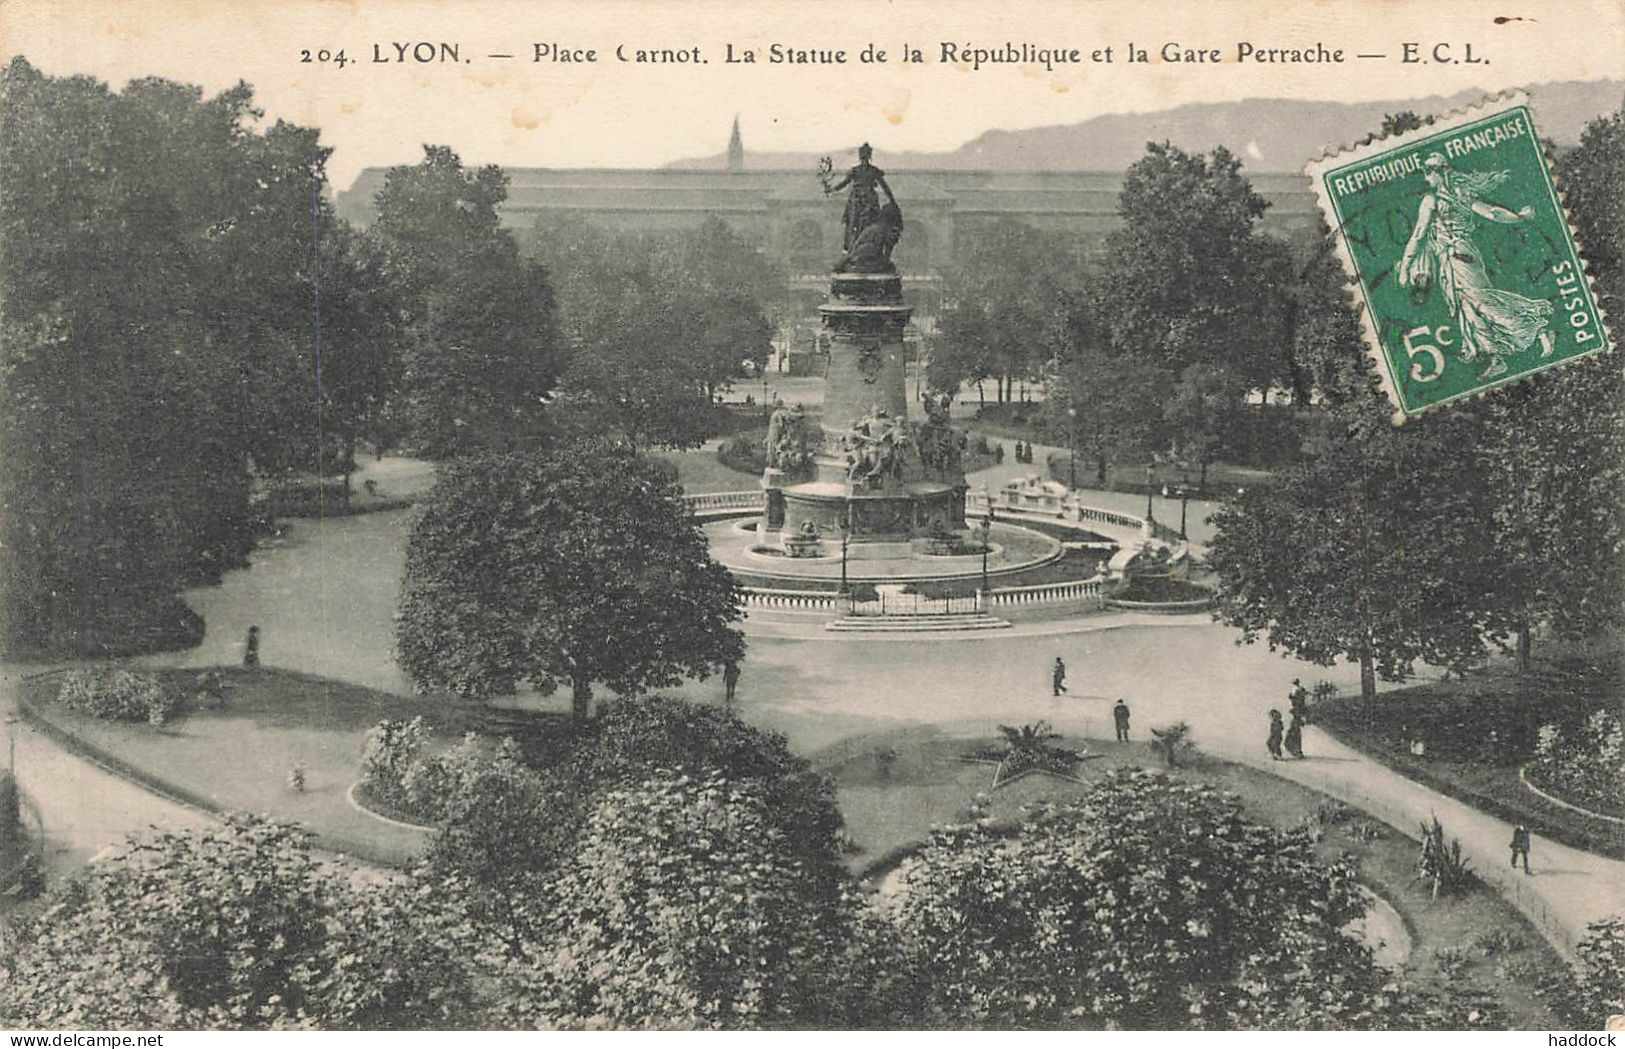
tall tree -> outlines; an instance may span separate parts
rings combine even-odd
[[[411,534],[397,629],[397,647],[402,668],[420,685],[477,697],[512,693],[519,684],[569,683],[578,720],[587,717],[594,681],[628,694],[679,683],[685,675],[705,676],[739,654],[739,636],[727,626],[740,617],[738,584],[712,559],[669,471],[623,447],[601,441],[574,441],[545,454],[485,456],[453,464],[445,468]]]
[[[155,79],[135,80],[117,95],[89,78],[48,78],[18,58],[4,72],[2,108],[8,142],[0,167],[7,191],[0,200],[0,262],[7,308],[3,324],[4,410],[0,410],[7,465],[0,483],[7,564],[6,638],[35,645],[53,638],[96,650],[169,642],[162,622],[176,615],[175,591],[238,563],[251,544],[248,466],[285,461],[290,443],[313,451],[316,409],[310,302],[313,211],[318,225],[325,153],[313,132],[282,123],[259,133],[248,87],[239,85],[207,100],[198,88]]]
[[[521,257],[514,237],[501,226],[497,207],[506,197],[506,176],[494,165],[468,172],[455,152],[445,147],[427,146],[421,164],[391,169],[377,197],[377,219],[372,229],[388,257],[389,273],[398,291],[407,334],[401,392],[413,437],[429,454],[443,456],[480,448],[504,449],[528,444],[541,432],[543,407],[564,364],[557,335],[553,292],[541,266]]]
[[[938,389],[957,390],[961,383],[996,379],[1000,403],[1012,400],[1015,381],[1043,375],[1066,317],[1063,300],[1082,284],[1081,272],[1063,239],[1045,235],[1019,222],[981,226],[968,239],[968,250],[961,254],[944,280],[943,303],[929,369],[930,383]]]
[[[1259,273],[1268,260],[1255,241],[1255,227],[1268,205],[1241,173],[1241,162],[1221,147],[1209,155],[1187,153],[1166,143],[1152,143],[1145,156],[1128,169],[1118,203],[1123,225],[1107,239],[1107,260],[1097,277],[1101,298],[1111,306],[1106,316],[1116,350],[1155,360],[1176,374],[1192,363],[1222,364],[1240,379],[1269,371],[1252,363],[1250,357],[1274,350],[1267,340],[1258,340],[1260,321],[1270,318],[1272,302],[1260,300],[1271,283]]]

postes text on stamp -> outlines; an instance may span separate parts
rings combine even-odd
[[[1396,409],[1395,422],[1608,348],[1602,316],[1553,182],[1549,164],[1523,95],[1512,95],[1313,163],[1308,169],[1338,249],[1356,284],[1367,345]]]

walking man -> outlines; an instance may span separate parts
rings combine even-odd
[[[1061,657],[1056,656],[1052,670],[1052,694],[1057,697],[1067,692],[1064,682],[1066,677],[1066,667]]]
[[[1267,740],[1267,747],[1272,756],[1272,760],[1284,760],[1282,751],[1284,731],[1283,717],[1279,709],[1270,709],[1269,714],[1270,725]]]
[[[1529,866],[1530,834],[1525,824],[1520,823],[1514,829],[1510,844],[1511,852],[1511,866],[1515,869],[1518,865],[1519,858],[1522,857],[1524,871],[1527,876],[1530,872]]]
[[[1130,709],[1126,704],[1125,699],[1120,696],[1113,709],[1113,715],[1117,742],[1129,742]]]
[[[725,703],[731,705],[734,700],[738,683],[741,675],[741,671],[737,660],[730,659],[724,664],[723,677],[725,688]]]
[[[244,667],[258,667],[260,662],[259,653],[259,629],[257,625],[252,625],[248,628],[242,662]]]

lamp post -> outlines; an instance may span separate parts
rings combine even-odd
[[[8,731],[8,767],[11,774],[15,777],[16,727],[21,719],[15,713],[6,717],[5,721]]]
[[[1148,463],[1146,467],[1147,506],[1146,513],[1147,522],[1154,522],[1153,499],[1155,479],[1154,463]]]
[[[983,519],[978,531],[982,548],[981,589],[985,595],[988,590],[988,560],[990,549],[990,529],[992,518],[991,510]]]
[[[1182,540],[1188,540],[1187,531],[1187,520],[1188,502],[1190,493],[1189,478],[1189,468],[1182,470],[1182,479],[1179,489],[1181,505],[1181,521],[1179,535]]]
[[[1076,490],[1075,465],[1077,445],[1077,412],[1075,407],[1069,406],[1067,412],[1069,419],[1069,435],[1068,486],[1069,490]]]
[[[845,594],[849,592],[848,581],[848,556],[851,527],[851,506],[849,502],[845,508],[842,519],[841,532],[841,568],[840,593]]]

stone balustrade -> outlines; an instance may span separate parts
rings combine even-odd
[[[753,491],[719,492],[685,495],[683,498],[691,513],[699,514],[708,512],[747,509],[756,509],[765,507],[765,495],[759,490]]]
[[[843,611],[839,604],[839,596],[835,592],[782,590],[747,587],[744,591],[745,607],[771,610],[805,612],[834,615],[839,614]]]
[[[1089,604],[1098,609],[1104,605],[1103,577],[1098,576],[1092,579],[989,590],[984,596],[984,608],[1009,608],[1045,604]]]

